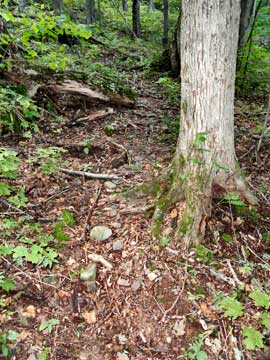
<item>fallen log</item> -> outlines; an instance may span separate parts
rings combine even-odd
[[[135,105],[134,101],[125,96],[123,96],[116,94],[107,95],[101,92],[97,91],[91,89],[85,85],[73,80],[67,80],[60,84],[49,84],[46,88],[56,93],[62,93],[78,95],[85,96],[92,99],[97,100],[104,102],[113,104],[117,106],[123,106],[129,108],[133,108]]]
[[[82,171],[72,170],[63,168],[59,168],[59,172],[60,171],[66,174],[71,175],[78,176],[82,176],[86,178],[94,179],[107,180],[120,180],[123,178],[116,175],[110,174],[101,174],[93,173]]]

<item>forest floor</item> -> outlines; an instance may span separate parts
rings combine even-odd
[[[207,234],[204,245],[183,256],[180,246],[167,238],[158,243],[150,235],[151,212],[144,211],[154,205],[154,196],[139,191],[137,185],[153,182],[170,163],[176,143],[168,123],[178,117],[179,106],[173,106],[159,84],[129,69],[129,76],[138,94],[135,109],[115,108],[115,113],[104,118],[83,123],[79,126],[68,127],[61,122],[53,122],[44,114],[40,124],[40,132],[28,140],[15,135],[1,137],[0,146],[15,148],[22,162],[19,178],[10,182],[15,186],[23,185],[29,202],[22,210],[1,203],[1,219],[14,218],[20,226],[4,234],[2,226],[3,242],[32,246],[30,239],[35,239],[41,230],[26,226],[25,214],[41,220],[42,234],[56,234],[55,222],[62,217],[65,210],[73,214],[76,223],[59,230],[61,234],[69,236],[69,240],[54,240],[58,263],[47,268],[7,256],[0,258],[1,271],[16,282],[15,288],[5,295],[3,309],[0,318],[2,332],[14,329],[19,335],[15,342],[9,343],[12,359],[29,360],[45,359],[116,360],[207,359],[237,359],[270,359],[268,347],[253,351],[245,350],[241,333],[243,326],[254,326],[260,330],[260,312],[247,295],[256,284],[269,291],[270,209],[269,140],[264,139],[258,159],[254,150],[259,138],[255,127],[264,122],[264,106],[248,100],[236,100],[236,149],[238,158],[250,186],[261,202],[257,209],[229,204],[225,200],[214,203],[212,218],[207,223]],[[63,158],[68,164],[61,166],[70,169],[117,175],[120,179],[107,181],[88,179],[59,172],[49,175],[43,174],[37,162],[26,161],[38,148],[53,147],[64,148]],[[53,100],[72,118],[78,109],[83,109],[81,116],[104,106],[75,96],[61,95]],[[224,316],[224,309],[217,306],[220,297],[234,293],[243,304],[242,316]],[[93,239],[88,231],[99,225],[107,226],[113,234],[104,241]],[[80,275],[93,264],[97,263],[95,281],[86,280]],[[172,223],[177,221],[178,213],[173,207],[169,212]],[[93,258],[93,254],[101,255],[102,259]],[[45,323],[53,319],[50,326]]]

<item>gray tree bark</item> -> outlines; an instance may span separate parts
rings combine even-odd
[[[95,18],[95,0],[86,0],[85,6],[86,10],[86,23],[88,24],[92,24],[94,22]]]
[[[132,3],[132,28],[133,32],[136,37],[140,37],[141,36],[141,32],[140,15],[140,0],[133,0]]]
[[[149,0],[149,4],[148,11],[150,12],[156,9],[155,8],[154,0]]]
[[[242,49],[245,43],[245,35],[247,31],[250,27],[250,23],[252,16],[254,10],[255,0],[241,0],[241,12],[239,29],[239,33],[238,50]]]
[[[163,37],[162,41],[164,49],[165,48],[167,48],[169,39],[168,40],[169,26],[169,7],[168,0],[163,0]]]
[[[128,12],[128,4],[127,0],[122,0],[122,8],[124,12]]]
[[[162,189],[157,199],[155,212],[152,225],[152,232],[154,237],[160,237],[164,232],[164,223],[168,231],[169,216],[165,218],[171,205],[177,203],[178,215],[176,228],[171,228],[169,234],[180,242],[182,250],[200,242],[204,234],[206,218],[210,215],[212,196],[216,189],[224,193],[237,192],[240,197],[255,205],[256,200],[247,189],[244,181],[240,175],[235,156],[234,139],[234,101],[235,79],[240,13],[240,0],[227,1],[221,0],[182,0],[181,36],[181,116],[179,137],[175,155],[169,174],[166,190]]]
[[[53,0],[53,7],[58,15],[60,15],[62,12],[63,7],[63,3],[62,0]]]

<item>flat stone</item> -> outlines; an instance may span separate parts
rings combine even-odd
[[[131,289],[135,292],[139,290],[141,286],[141,284],[140,280],[134,280],[131,286]]]
[[[80,274],[80,279],[83,281],[95,281],[96,279],[97,265],[94,263],[92,264]]]
[[[150,281],[154,281],[158,276],[156,273],[152,272],[150,272],[147,276]]]
[[[130,284],[128,280],[121,278],[120,277],[117,281],[117,284],[120,286],[128,287]]]
[[[117,241],[113,242],[113,251],[121,251],[123,247],[122,242],[119,240],[115,240]]]
[[[105,226],[94,226],[90,232],[90,235],[93,240],[102,241],[104,241],[108,239],[112,234],[112,230],[109,228]]]
[[[112,190],[116,188],[118,186],[116,184],[110,181],[106,181],[104,184],[105,188],[110,189],[108,190]]]

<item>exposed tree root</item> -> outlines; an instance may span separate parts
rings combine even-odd
[[[167,179],[166,186],[161,186],[156,201],[155,211],[152,220],[152,236],[156,239],[160,240],[163,238],[168,237],[175,240],[183,250],[187,249],[203,240],[205,233],[207,219],[211,216],[212,206],[212,199],[217,197],[221,198],[226,194],[234,192],[243,200],[252,206],[257,206],[258,200],[250,191],[243,178],[239,175],[232,175],[224,174],[217,176],[213,179],[205,177],[203,181],[198,177],[191,178],[187,181],[180,181],[167,175]],[[218,188],[218,194],[215,192]]]

